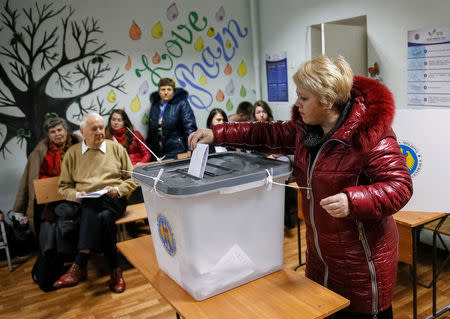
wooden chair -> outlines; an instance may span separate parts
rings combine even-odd
[[[63,200],[63,199],[58,190],[59,175],[55,177],[41,179],[37,179],[33,180],[33,183],[35,192],[35,196],[37,204],[42,204],[54,202]]]
[[[191,151],[187,151],[189,152],[177,154],[177,159],[181,159],[190,158],[191,156]]]

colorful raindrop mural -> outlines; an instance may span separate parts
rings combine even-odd
[[[233,104],[230,99],[228,99],[226,105],[227,112],[228,111],[232,111],[234,107]]]
[[[239,76],[243,77],[247,74],[247,70],[246,65],[244,61],[242,61],[238,68],[238,72]]]
[[[111,90],[107,97],[107,100],[112,103],[116,101],[116,95],[114,91],[112,90]]]
[[[246,95],[246,90],[244,86],[243,85],[241,86],[240,95],[241,97],[245,97]]]
[[[215,33],[214,28],[210,27],[207,32],[207,36],[210,37],[214,37],[215,35]]]
[[[136,24],[134,20],[133,21],[132,25],[129,30],[129,35],[132,40],[139,40],[141,38],[142,34],[142,32],[138,25]]]
[[[228,62],[224,70],[224,74],[226,75],[230,75],[232,72],[232,68],[230,64]]]
[[[148,114],[144,114],[142,118],[141,123],[144,125],[148,125],[149,121],[149,119]]]
[[[200,53],[204,48],[204,42],[202,38],[203,37],[199,37],[195,43],[194,46],[195,50],[199,51]]]
[[[161,58],[159,54],[156,51],[154,55],[152,58],[152,63],[155,64],[159,64],[161,62]]]
[[[234,85],[233,80],[230,80],[230,81],[226,87],[225,90],[226,95],[231,96],[233,96],[235,92],[235,88]]]
[[[216,21],[218,22],[222,22],[224,20],[225,16],[225,11],[223,7],[222,5],[215,15]]]
[[[136,97],[132,100],[131,105],[130,107],[132,112],[136,112],[140,111],[141,107],[141,105],[140,101],[138,97],[138,95],[136,95]]]
[[[174,3],[168,7],[167,12],[167,17],[169,21],[173,21],[177,18],[179,14],[178,9],[175,3]]]
[[[139,90],[139,94],[143,95],[147,94],[149,90],[149,86],[147,80],[145,81],[140,85]]]
[[[204,74],[200,77],[199,84],[201,85],[205,85],[207,83],[207,79],[205,75]]]
[[[158,39],[162,37],[163,33],[163,28],[161,23],[159,22],[157,22],[153,27],[151,31],[151,33],[152,37]]]
[[[127,61],[127,62],[125,66],[125,68],[127,71],[131,69],[131,59],[129,55]]]
[[[222,90],[219,89],[219,90],[216,95],[216,99],[218,102],[222,102],[224,99],[224,92],[223,94]]]

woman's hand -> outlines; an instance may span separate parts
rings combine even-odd
[[[198,130],[190,134],[188,138],[188,145],[190,146],[191,150],[194,150],[199,143],[202,144],[211,144],[214,142],[214,138],[213,131],[210,129],[198,129]]]
[[[325,198],[320,201],[320,205],[332,216],[336,218],[343,218],[349,215],[349,207],[347,195],[343,193],[340,193],[335,195]]]

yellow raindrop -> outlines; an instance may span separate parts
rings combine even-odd
[[[226,47],[229,48],[231,47],[231,43],[228,39],[226,42]]]
[[[199,82],[200,84],[201,85],[205,85],[207,82],[206,76],[203,74],[200,78]]]
[[[242,61],[238,68],[238,72],[239,76],[244,77],[247,73],[247,69],[244,61]]]
[[[196,42],[195,41],[194,48],[198,51],[202,51],[204,48],[204,42],[202,38],[203,37],[199,37]]]
[[[116,101],[116,95],[114,91],[112,90],[111,90],[107,97],[107,100],[112,103]]]
[[[157,39],[161,38],[163,34],[163,28],[160,22],[159,22],[155,24],[151,31],[152,36]]]
[[[213,37],[215,34],[214,28],[210,27],[207,32],[207,36],[209,37]]]
[[[136,97],[132,100],[131,105],[131,110],[132,112],[136,112],[140,111],[141,107],[141,104],[137,94]]]

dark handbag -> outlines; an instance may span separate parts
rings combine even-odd
[[[9,238],[10,243],[9,244],[12,248],[11,250],[15,252],[18,256],[19,255],[27,254],[36,248],[36,242],[34,234],[28,224],[24,225],[20,224],[20,223],[14,216],[13,211],[9,211],[7,215],[10,220],[11,220],[13,224],[13,228],[11,234],[11,238]]]
[[[31,273],[32,278],[35,283],[39,285],[40,289],[45,292],[52,291],[56,289],[53,284],[63,273],[64,262],[62,257],[58,254],[53,251],[45,254],[39,254],[33,267]]]

